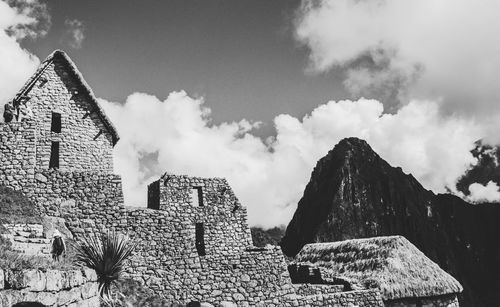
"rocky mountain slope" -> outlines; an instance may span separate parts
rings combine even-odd
[[[472,205],[453,195],[443,194],[436,195],[432,192],[427,190],[410,174],[406,174],[399,168],[392,167],[372,150],[365,141],[353,137],[343,140],[323,158],[317,163],[303,196],[281,242],[282,249],[287,256],[295,256],[304,244],[312,242],[324,242],[384,235],[403,235],[427,255],[461,282],[464,287],[464,291],[460,298],[462,306],[496,306],[500,298],[500,246],[500,205],[494,204]]]

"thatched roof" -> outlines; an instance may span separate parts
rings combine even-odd
[[[359,286],[369,288],[377,288],[381,289],[383,300],[389,300],[411,297],[425,297],[456,293],[460,293],[463,289],[459,282],[452,277],[426,256],[404,237],[400,236],[388,236],[335,242],[308,244],[304,246],[295,259],[296,263],[312,265],[319,267],[330,276],[337,276]]]
[[[53,59],[61,59],[66,66],[74,76],[88,96],[91,104],[93,105],[95,111],[109,132],[112,136],[113,145],[115,145],[119,139],[119,136],[114,126],[100,106],[93,92],[74,63],[64,51],[60,50],[55,50],[43,61],[32,77],[30,78],[16,95],[14,100],[18,100],[28,92],[30,91],[34,84],[42,75],[47,66],[55,60]]]

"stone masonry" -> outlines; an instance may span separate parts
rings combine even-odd
[[[36,301],[48,306],[87,307],[96,307],[100,306],[97,278],[95,271],[89,269],[64,271],[54,270],[48,270],[44,271],[32,269],[26,270],[0,270],[0,307],[10,307],[15,304],[21,302]]]
[[[419,306],[426,307],[459,307],[459,302],[457,296],[453,294],[448,295],[444,295],[435,297],[428,297],[423,299],[421,298],[409,298],[389,301],[385,302],[385,307],[415,307]]]
[[[30,147],[33,151],[35,148],[36,168],[41,169],[49,168],[49,163],[54,150],[52,147],[54,143],[58,144],[58,168],[62,170],[96,170],[112,174],[113,169],[112,156],[112,149],[117,140],[117,134],[100,108],[91,90],[84,81],[71,60],[63,53],[56,51],[44,61],[33,77],[29,80],[17,95],[15,100],[20,102],[27,101],[34,113],[35,131],[34,139],[37,147]],[[33,135],[29,138],[32,142]]]

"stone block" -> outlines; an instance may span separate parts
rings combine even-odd
[[[95,270],[88,268],[84,268],[83,270],[83,274],[88,281],[97,281],[97,272],[96,274]]]
[[[87,282],[87,283],[81,286],[81,295],[83,299],[87,299],[92,297],[95,296],[99,295],[99,284],[96,282]]]
[[[68,271],[66,275],[67,275],[68,283],[68,287],[74,287],[82,285],[84,282],[83,272],[79,270],[70,270],[72,271]]]
[[[57,304],[58,306],[63,305],[67,305],[71,303],[77,302],[82,300],[82,295],[80,287],[76,287],[69,290],[63,290],[57,293]]]
[[[47,270],[46,275],[46,290],[49,291],[58,291],[62,289],[64,284],[63,275],[61,271],[53,270]]]
[[[57,301],[58,293],[42,292],[36,292],[38,293],[32,292],[28,292],[31,294],[35,294],[31,298],[29,294],[28,296],[29,300],[39,302],[47,306],[51,306],[55,305]]]
[[[44,182],[43,183],[47,182],[47,176],[46,178],[43,174],[37,173],[35,175],[35,179],[40,182]]]
[[[237,301],[241,301],[245,300],[245,297],[240,293],[234,293],[233,295],[233,299]]]
[[[67,307],[101,307],[99,297],[93,297],[88,299],[87,299],[77,302],[69,304]]]
[[[46,278],[45,273],[42,272],[38,270],[28,270],[24,271],[24,276],[23,278],[25,282],[27,290],[31,291],[36,292],[44,291],[46,287]]]

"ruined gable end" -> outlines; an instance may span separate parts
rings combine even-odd
[[[221,178],[201,178],[167,173],[158,180],[148,185],[148,208],[167,212],[169,216],[175,216],[183,226],[183,236],[179,237],[179,244],[183,245],[182,251],[188,254],[195,254],[199,256],[227,254],[234,254],[240,252],[253,245],[247,219],[247,210],[241,204],[225,179]]]
[[[55,168],[65,170],[99,170],[111,173],[113,169],[112,156],[112,150],[119,138],[115,128],[99,105],[92,91],[70,58],[63,51],[55,51],[43,62],[35,73],[27,82],[16,96],[14,100],[18,103],[27,102],[35,115],[33,119],[37,124],[37,149],[36,166],[40,169]]]

